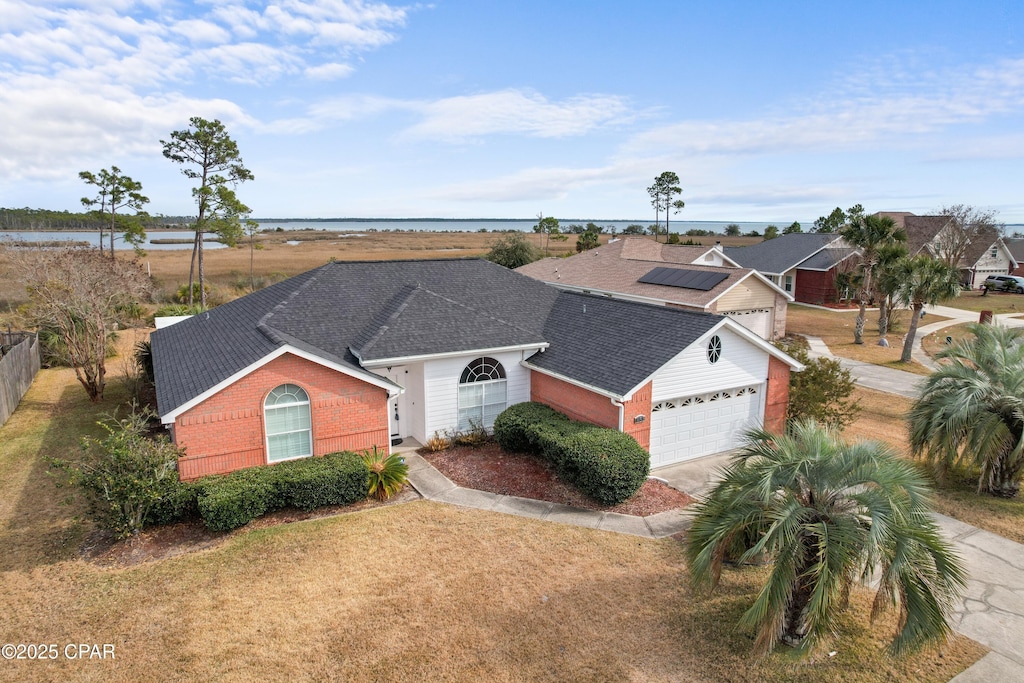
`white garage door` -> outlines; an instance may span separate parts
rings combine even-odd
[[[754,309],[756,310],[736,311],[730,311],[722,312],[747,329],[753,332],[764,339],[772,339],[771,318],[771,310],[767,309]]]
[[[744,430],[761,425],[762,414],[761,403],[763,384],[726,391],[716,392],[655,403],[652,407],[651,424],[651,467],[658,467],[729,450],[739,446]]]

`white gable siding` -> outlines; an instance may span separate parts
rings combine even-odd
[[[458,392],[459,380],[466,365],[481,354],[473,354],[464,356],[428,361],[423,363],[423,381],[425,416],[424,432],[413,436],[422,442],[436,432],[443,433],[447,430],[455,430],[458,423]],[[490,355],[502,364],[506,372],[507,382],[507,405],[530,401],[530,371],[519,364],[525,355],[520,351],[516,351]]]
[[[653,402],[718,390],[757,384],[766,381],[768,370],[768,354],[731,331],[723,329],[717,332],[722,341],[723,347],[721,357],[717,363],[711,364],[707,357],[707,342],[711,335],[706,335],[692,344],[663,367],[653,378],[652,395]]]

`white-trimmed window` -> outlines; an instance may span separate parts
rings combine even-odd
[[[284,384],[272,390],[265,400],[264,412],[267,440],[267,461],[274,462],[311,456],[312,450],[310,401],[308,395],[302,388],[292,384]]]
[[[495,419],[507,406],[507,382],[505,369],[497,360],[487,357],[480,357],[468,364],[461,374],[458,392],[458,430],[467,431],[477,427],[492,428]]]

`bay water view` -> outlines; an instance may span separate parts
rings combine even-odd
[[[537,220],[533,219],[355,219],[333,220],[323,219],[283,220],[263,219],[258,221],[261,231],[279,231],[314,230],[318,231],[361,234],[377,232],[426,231],[433,232],[484,232],[531,231]],[[0,240],[12,240],[24,242],[76,242],[98,246],[99,231],[59,230],[43,231],[0,231]],[[160,229],[147,231],[147,241],[141,245],[144,250],[189,249],[194,233],[188,230]],[[671,221],[671,231],[682,234],[695,229],[721,234],[727,226],[734,223],[740,227],[742,234],[756,231],[761,234],[771,222],[687,221]],[[625,220],[559,219],[562,230],[573,224],[585,225],[591,222],[601,226],[604,231],[620,233],[630,224],[650,225],[652,220]],[[115,238],[115,249],[131,249],[119,238]],[[205,243],[206,248],[221,248],[225,246],[212,241]],[[108,234],[104,243],[110,243]],[[777,224],[780,229],[786,226]]]

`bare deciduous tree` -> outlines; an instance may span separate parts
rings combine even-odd
[[[969,205],[958,204],[941,208],[937,214],[951,218],[947,224],[938,234],[932,243],[932,248],[935,256],[950,266],[958,267],[965,255],[970,244],[981,241],[987,246],[1002,235],[1004,226],[996,221],[997,212],[983,210]]]
[[[137,263],[124,259],[111,261],[95,249],[64,248],[60,249],[10,249],[7,253],[26,284],[30,299],[27,315],[37,327],[52,330],[59,340],[57,353],[61,360],[73,368],[78,379],[94,403],[102,400],[105,387],[107,345],[110,334],[116,326],[132,319],[137,311],[137,304],[150,295],[150,281]]]

